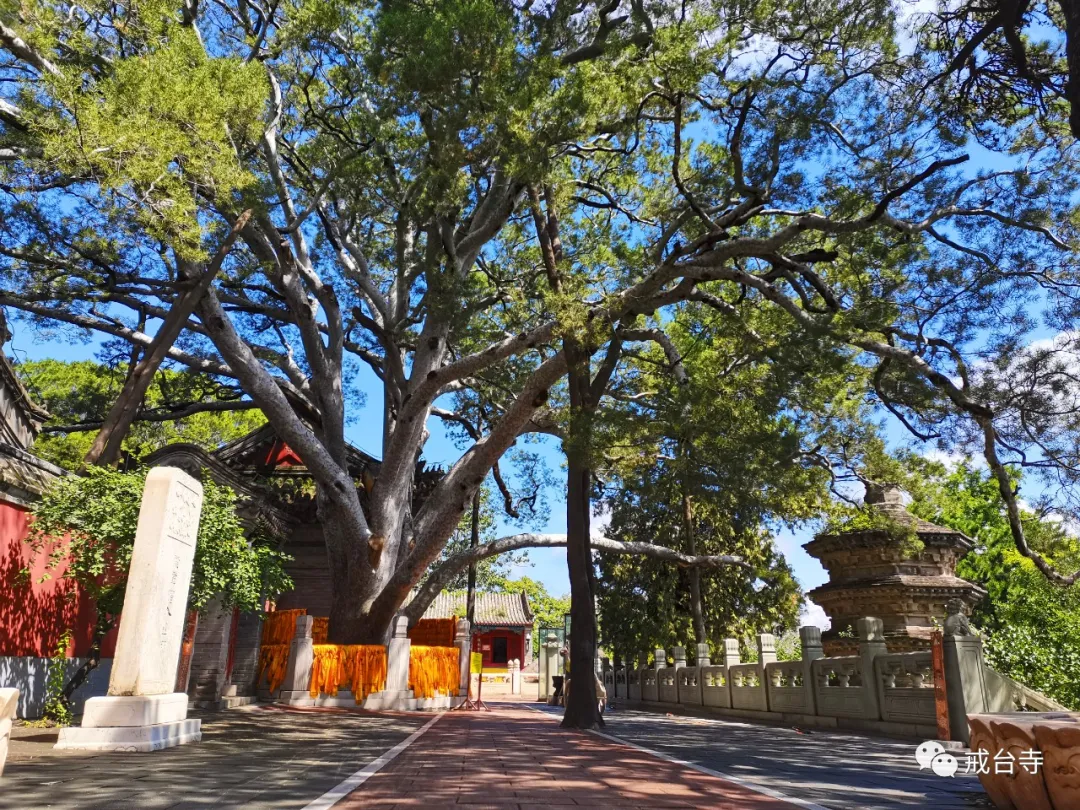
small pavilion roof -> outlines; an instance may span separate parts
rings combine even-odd
[[[480,592],[476,594],[475,615],[475,624],[487,626],[512,626],[517,627],[533,625],[533,616],[526,593],[498,593]],[[425,612],[422,619],[443,619],[455,617],[464,617],[466,613],[466,593],[462,591],[452,592],[444,591],[438,595]]]

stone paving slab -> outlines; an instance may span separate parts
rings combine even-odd
[[[145,754],[53,751],[54,731],[27,728],[14,743],[0,786],[0,810],[37,810],[47,808],[80,810],[298,810],[409,736],[432,717],[428,714],[382,714],[343,710],[285,711],[267,706],[251,706],[218,713],[192,714],[203,718],[203,742]]]
[[[838,732],[812,730],[801,733],[791,728],[761,725],[711,717],[689,716],[617,708],[605,715],[605,733],[683,761],[690,762],[742,781],[837,810],[989,810],[993,808],[974,774],[957,773],[954,778],[941,778],[927,770],[920,771],[913,755],[917,743]],[[561,713],[561,709],[541,706],[546,713]]]
[[[627,746],[587,733],[562,730],[551,718],[528,708],[496,705],[492,712],[462,712],[447,714],[389,764],[336,806],[334,810],[356,810],[400,808],[522,810],[544,808],[593,808],[601,810],[632,808],[713,808],[717,810],[796,810],[796,805],[769,797],[731,782],[666,761]]]

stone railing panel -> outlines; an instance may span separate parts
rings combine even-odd
[[[658,691],[658,678],[657,676],[658,670],[646,667],[639,670],[641,701],[658,702],[659,698]]]
[[[934,684],[931,653],[927,650],[918,652],[880,655],[873,659],[881,714],[884,721],[915,723],[932,725],[936,723]]]
[[[634,668],[627,669],[627,696],[629,700],[636,701],[642,700],[641,683],[641,673],[640,669]]]
[[[703,705],[725,708],[731,708],[730,692],[728,688],[728,681],[727,668],[722,665],[700,667],[700,678]]]
[[[759,665],[754,663],[734,665],[728,668],[728,682],[731,698],[731,708],[761,711],[768,711],[768,705],[767,696]]]
[[[813,683],[818,714],[823,716],[861,718],[866,717],[863,682],[859,655],[817,659],[812,663]]]
[[[677,679],[677,673],[679,670],[673,667],[657,670],[658,686],[658,701],[664,703],[679,703],[679,693]]]
[[[682,667],[677,670],[678,700],[680,704],[693,705],[702,705],[702,687],[699,667]]]
[[[813,707],[805,687],[803,661],[789,661],[787,662],[773,662],[765,664],[765,678],[768,696],[768,703],[770,711],[806,714],[813,714]]]

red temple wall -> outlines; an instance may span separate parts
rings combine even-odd
[[[68,656],[81,657],[89,652],[95,616],[92,600],[78,590],[72,581],[61,578],[66,568],[63,562],[54,570],[48,569],[50,547],[35,555],[25,541],[31,516],[25,509],[0,500],[0,656],[51,657],[56,643],[66,628],[73,630],[73,641],[68,650]],[[115,646],[115,627],[103,644],[102,657],[112,657]],[[20,572],[29,567],[29,577]]]

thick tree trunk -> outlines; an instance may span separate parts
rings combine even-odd
[[[696,643],[707,643],[702,600],[700,570],[696,565],[689,570],[691,607],[691,613],[694,629]],[[697,555],[696,544],[696,537],[694,531],[692,501],[684,486],[683,499],[683,514],[684,532],[686,543],[686,553],[693,556]]]
[[[604,725],[599,712],[593,671],[596,652],[596,623],[595,604],[590,571],[592,564],[590,545],[589,484],[590,470],[577,453],[571,453],[568,465],[567,492],[567,557],[571,591],[570,676],[572,683],[562,725],[568,728],[589,729]]]
[[[588,729],[604,725],[598,706],[594,670],[597,642],[597,625],[595,605],[594,576],[590,537],[590,490],[591,470],[588,462],[591,443],[591,416],[588,392],[590,380],[588,356],[579,348],[568,343],[565,347],[570,367],[569,380],[571,407],[570,441],[565,445],[568,464],[567,483],[567,560],[571,590],[570,675],[572,683],[565,709],[562,727]]]

